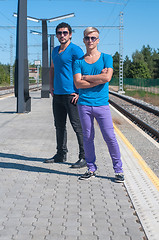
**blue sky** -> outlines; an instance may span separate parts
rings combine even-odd
[[[85,48],[82,40],[84,28],[76,28],[76,26],[119,26],[119,15],[122,10],[124,14],[123,17],[124,26],[123,39],[123,47],[124,59],[127,54],[131,58],[133,52],[137,50],[140,51],[143,45],[149,45],[153,50],[159,48],[159,13],[158,15],[159,7],[159,0],[28,0],[28,8],[27,12],[28,16],[40,18],[51,18],[70,13],[75,13],[75,17],[64,20],[72,26],[74,30],[72,41],[73,42],[78,45],[85,51]],[[0,63],[10,63],[11,54],[10,53],[11,36],[12,36],[13,48],[12,47],[13,55],[13,61],[15,57],[16,31],[16,18],[13,17],[13,12],[17,12],[17,8],[18,0],[0,0]],[[99,27],[100,35],[99,51],[114,55],[116,51],[119,51],[119,30],[115,28],[106,29],[102,27],[100,29]],[[35,23],[28,20],[28,56],[29,62],[33,63],[34,60],[41,59],[41,51],[42,49],[41,44],[42,40],[41,36],[30,34],[30,30],[41,31],[41,23]],[[56,25],[62,21],[55,21],[57,22],[48,23],[48,33],[54,33]],[[57,39],[55,37],[55,46],[58,45]]]

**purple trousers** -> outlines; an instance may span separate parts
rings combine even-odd
[[[95,106],[78,105],[78,109],[83,133],[83,139],[84,143],[85,157],[87,164],[88,170],[89,170],[93,172],[97,170],[97,167],[95,163],[96,159],[95,152],[94,139],[95,135],[94,124],[94,118],[96,119],[98,123],[104,139],[107,144],[112,161],[113,165],[113,168],[115,173],[119,173],[123,172],[122,165],[121,156],[118,143],[114,132],[113,124],[110,110],[109,105],[103,106],[93,107]]]

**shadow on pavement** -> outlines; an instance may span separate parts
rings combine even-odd
[[[96,178],[106,179],[116,183],[115,177],[111,177],[105,176],[96,175]]]
[[[80,174],[65,172],[60,171],[51,169],[44,168],[42,167],[32,166],[24,164],[14,163],[4,162],[0,162],[0,168],[9,169],[14,169],[22,171],[32,172],[47,173],[60,174],[65,175],[76,176],[80,176]]]
[[[4,113],[7,114],[14,114],[18,112],[15,111],[0,111],[0,115],[1,113],[4,114]]]
[[[32,157],[28,157],[21,155],[16,154],[4,153],[0,153],[0,158],[4,158],[13,159],[20,160],[29,161],[44,162],[45,160],[49,160],[52,158],[42,158]],[[62,163],[58,163],[60,164],[71,165],[73,164],[69,162],[66,162]],[[49,163],[45,163],[46,165]]]
[[[70,172],[66,172],[50,169],[42,167],[33,166],[19,163],[4,162],[0,162],[0,168],[9,169],[14,169],[22,171],[34,172],[45,173],[50,173],[63,175],[70,176],[75,176],[79,177],[81,174],[74,173]],[[0,158],[5,158],[19,160],[29,161],[42,162],[47,159],[42,158],[38,158],[28,157],[20,155],[14,154],[4,153],[0,153]],[[111,177],[105,176],[96,175],[96,178],[99,178],[109,180],[113,182],[115,182],[115,178]],[[55,163],[51,164],[52,167],[53,165],[54,164],[59,164],[64,165],[62,164],[72,165],[72,163],[66,162],[62,163]],[[50,166],[48,163],[44,165],[46,166],[46,165]],[[82,170],[84,170],[83,174],[85,171],[85,169]]]
[[[6,158],[19,160],[32,161],[37,161],[42,162],[46,159],[42,158],[30,157],[28,157],[21,155],[16,154],[4,153],[0,153],[0,158]]]

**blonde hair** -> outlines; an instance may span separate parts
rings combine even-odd
[[[97,28],[93,27],[87,27],[84,31],[84,36],[85,36],[93,32],[97,32],[99,35],[99,30]]]

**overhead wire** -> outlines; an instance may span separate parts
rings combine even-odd
[[[109,15],[108,15],[104,25],[106,25],[107,22],[110,21],[110,20],[114,14],[115,11],[117,7],[121,6],[122,4],[121,0],[111,0],[107,1],[103,0],[90,0],[90,1],[94,2],[98,3],[97,2],[102,4],[103,3],[110,4],[114,5]],[[125,2],[123,3],[124,7],[123,6],[122,11],[124,10],[130,0],[122,0]],[[11,23],[13,23],[13,21],[12,21],[8,18],[0,11],[0,14]],[[7,28],[4,30],[6,30],[11,33],[15,36],[16,34],[12,32],[12,31]],[[108,35],[111,29],[108,29],[106,35],[105,33],[104,37]],[[103,44],[105,45],[109,45],[107,44],[103,43],[103,36],[101,40],[102,46]],[[117,16],[113,23],[114,24],[115,24],[119,16]],[[6,42],[6,39],[5,41],[1,36],[1,40],[3,39],[3,42]],[[104,28],[102,28],[100,32],[103,32]],[[38,48],[36,46],[37,52],[39,52]],[[50,1],[58,1],[56,0],[47,0]],[[83,0],[75,0],[78,1],[85,1]],[[31,1],[35,1],[37,0],[33,0]],[[113,45],[111,44],[113,43],[109,44],[110,45]],[[43,1],[45,0],[40,0]],[[87,1],[88,1],[88,0],[84,0]],[[34,40],[35,42],[35,37]],[[38,42],[37,40],[36,42]],[[15,22],[14,23],[15,25]],[[2,48],[1,49],[2,51]]]
[[[6,47],[6,43],[6,39],[3,38],[1,33],[1,47],[2,45],[4,46],[0,48],[2,49],[0,50],[5,52],[8,53],[10,52],[10,48],[9,50],[10,46],[10,44],[9,42]],[[0,16],[1,14],[3,18],[7,20],[7,22],[14,24],[15,24],[14,21],[10,20],[6,15],[8,14],[5,14],[0,11]],[[6,31],[10,33],[10,35],[14,36],[15,37],[16,37],[15,30],[14,31],[4,27],[4,31]],[[10,40],[8,37],[8,42]],[[5,56],[6,58],[6,55]],[[8,60],[8,57],[7,58]],[[4,61],[4,58],[3,59]]]
[[[126,7],[130,1],[131,0],[126,0],[126,2],[122,4],[124,5],[122,9],[121,8],[120,12],[123,12]],[[105,35],[102,37],[101,42],[105,39],[112,29],[108,29]],[[119,21],[119,13],[113,22],[112,25],[113,27],[116,23],[118,19]],[[114,7],[110,15],[114,12],[115,8],[116,7]]]
[[[16,24],[12,21],[7,17],[5,16],[7,15],[3,14],[0,10],[0,14],[10,22],[13,24]],[[7,28],[5,29],[4,27],[5,30],[13,34],[14,35],[16,34],[12,32]]]

